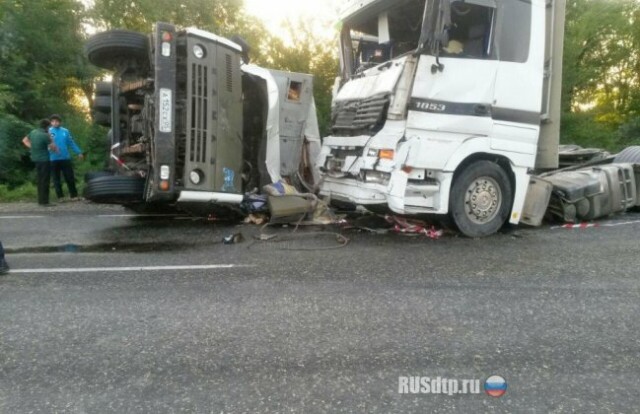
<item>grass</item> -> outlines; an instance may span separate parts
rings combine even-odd
[[[0,185],[0,203],[25,202],[37,202],[37,189],[34,183],[28,183],[12,189],[5,185]],[[82,179],[78,180],[76,177],[76,185],[79,195],[82,196],[85,184]],[[50,188],[50,199],[54,202],[56,198],[54,189],[52,185]],[[63,179],[63,183],[62,185],[65,196],[69,198],[69,193],[66,184]]]
[[[32,183],[27,183],[12,189],[5,185],[0,185],[0,202],[5,203],[10,202],[31,201],[35,202],[37,199],[37,190],[36,186]]]

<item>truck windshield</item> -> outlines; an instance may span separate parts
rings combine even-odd
[[[386,2],[386,7],[378,10],[374,13],[364,9],[362,14],[354,14],[344,23],[342,39],[343,58],[347,65],[346,69],[350,75],[358,73],[412,51],[418,49],[423,27],[423,19],[426,0],[412,1],[392,1]]]

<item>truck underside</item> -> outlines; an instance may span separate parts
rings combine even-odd
[[[313,162],[320,148],[320,140],[313,99],[313,81],[311,75],[272,71],[244,63],[248,58],[240,45],[210,33],[195,29],[178,30],[170,24],[158,23],[152,36],[117,30],[98,34],[87,41],[87,53],[92,64],[114,71],[111,86],[98,88],[94,108],[94,116],[110,126],[111,168],[117,174],[90,181],[86,197],[96,202],[122,204],[179,204],[198,213],[212,211],[218,207],[240,204],[245,193],[283,179],[295,182],[302,177],[312,185],[317,176]]]

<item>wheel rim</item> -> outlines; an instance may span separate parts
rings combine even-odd
[[[499,213],[502,203],[503,197],[501,188],[497,181],[490,177],[480,177],[472,182],[465,195],[465,211],[469,219],[476,224],[485,224],[493,220]]]

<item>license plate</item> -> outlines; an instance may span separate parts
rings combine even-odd
[[[160,132],[168,133],[172,132],[172,91],[169,89],[160,89],[160,105],[159,110],[160,114],[159,121],[159,128]]]

